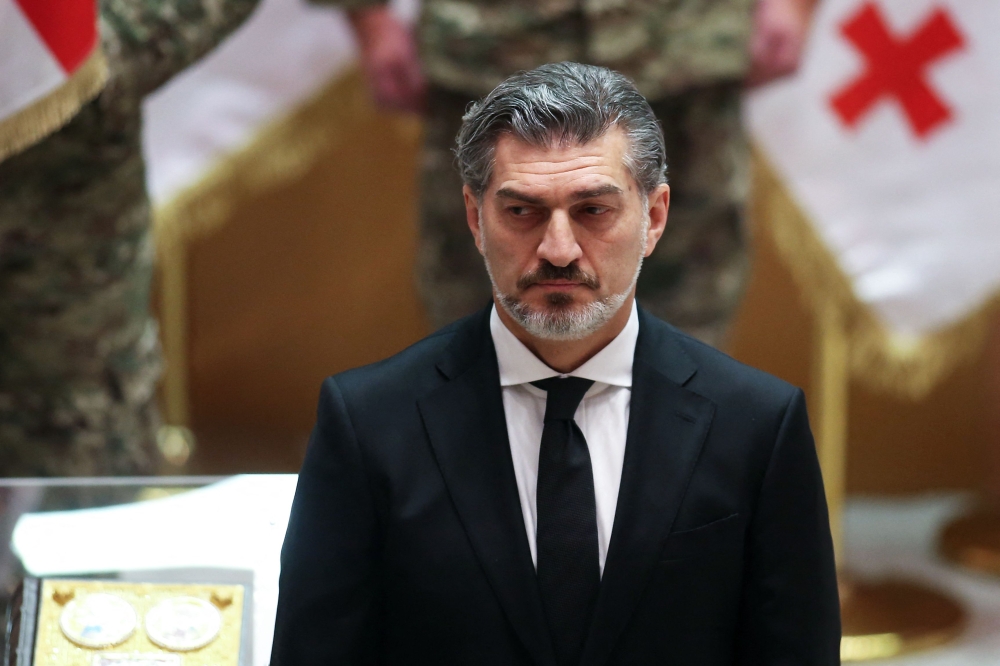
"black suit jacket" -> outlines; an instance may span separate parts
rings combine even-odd
[[[300,475],[284,544],[272,660],[274,666],[385,664],[556,666],[523,523],[509,446],[488,308],[433,335],[388,360],[331,377],[323,384],[316,425]],[[585,646],[582,666],[665,664],[700,666],[750,664],[809,666],[839,664],[839,611],[833,555],[822,482],[801,391],[683,335],[640,309],[626,450],[613,531],[595,613]]]

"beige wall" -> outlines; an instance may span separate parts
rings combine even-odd
[[[322,157],[302,179],[241,203],[224,229],[189,247],[190,390],[193,424],[200,445],[190,465],[194,472],[292,471],[297,468],[313,418],[319,384],[326,375],[387,356],[427,333],[412,284],[416,138],[392,119],[364,110],[330,121],[342,123],[352,139]],[[996,429],[988,425],[996,413],[984,391],[988,366],[983,359],[956,372],[925,400],[915,404],[878,395],[854,386],[851,397],[849,488],[866,492],[907,492],[927,489],[977,487],[983,482],[988,439],[1000,450]],[[789,277],[764,238],[757,245],[753,279],[732,336],[731,351],[737,357],[808,389],[812,327]],[[993,358],[1000,357],[997,343],[992,344]]]

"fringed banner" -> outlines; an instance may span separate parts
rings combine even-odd
[[[232,210],[238,202],[295,179],[305,173],[320,155],[336,149],[337,143],[343,139],[339,119],[353,114],[373,112],[365,87],[358,72],[352,71],[329,83],[289,113],[266,122],[243,146],[215,161],[198,180],[182,190],[167,202],[154,207],[154,219],[158,242],[163,247],[188,243],[211,233],[230,219]],[[417,122],[400,119],[401,131],[405,125],[409,132],[420,131]]]
[[[770,236],[783,261],[788,267],[805,303],[817,318],[830,300],[834,301],[843,315],[850,349],[849,356],[852,374],[874,388],[916,399],[923,397],[956,366],[976,358],[988,336],[994,312],[1000,305],[1000,298],[994,297],[957,322],[917,337],[895,333],[882,322],[874,310],[857,297],[848,278],[828,246],[820,240],[814,226],[792,198],[786,187],[758,148],[754,155],[754,174],[752,216],[758,229]]]
[[[22,151],[62,126],[103,89],[108,75],[107,66],[100,49],[95,0],[63,0],[57,3],[47,0],[0,0],[0,160]]]
[[[758,225],[771,235],[810,306],[817,312],[832,301],[840,306],[849,342],[851,372],[876,388],[916,398],[925,394],[960,362],[975,358],[987,334],[989,315],[1000,294],[1000,125],[995,120],[1000,101],[1000,4],[993,0],[826,0],[820,4],[800,72],[791,79],[751,93],[746,114],[756,148],[757,173],[754,209]]]

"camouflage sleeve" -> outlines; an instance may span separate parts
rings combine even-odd
[[[246,19],[257,5],[259,0],[100,0],[103,44],[113,70],[117,70],[116,84],[135,87],[134,94],[145,95],[164,83],[172,76],[205,55]]]

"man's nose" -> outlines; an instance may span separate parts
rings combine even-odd
[[[567,266],[582,256],[582,251],[576,239],[573,226],[567,213],[559,210],[553,212],[546,226],[545,234],[537,250],[538,259],[543,259],[556,266],[563,267]]]

